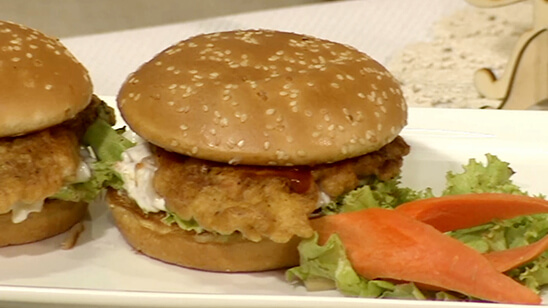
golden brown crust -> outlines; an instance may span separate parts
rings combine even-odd
[[[153,258],[166,262],[186,267],[211,271],[230,272],[241,272],[262,271],[290,267],[298,264],[299,258],[297,248],[300,238],[294,238],[287,243],[281,244],[266,240],[258,242],[252,242],[244,239],[237,234],[228,236],[216,236],[210,233],[198,235],[194,232],[183,230],[175,225],[169,226],[162,222],[162,214],[152,214],[146,215],[127,196],[110,189],[107,194],[107,200],[116,224],[126,240],[134,249]]]
[[[223,234],[241,233],[247,240],[258,241],[267,238],[275,242],[284,243],[295,237],[310,237],[314,234],[307,217],[317,208],[318,190],[308,169],[298,171],[293,168],[286,170],[280,167],[276,168],[249,166],[232,166],[193,158],[168,152],[159,148],[155,150],[158,168],[154,177],[154,189],[165,199],[167,208],[181,218],[187,220],[193,219],[207,231]],[[303,182],[301,191],[295,191],[294,181]]]
[[[92,90],[92,85],[87,71],[61,43],[55,38],[49,37],[33,29],[20,25],[0,20],[0,90],[0,137],[21,135],[55,125],[73,117],[85,108],[90,101]]]
[[[13,138],[0,138],[0,214],[9,212],[14,204],[19,202],[30,204],[41,201],[59,191],[75,174],[81,159],[79,152],[79,143],[78,138],[72,130],[63,126],[56,126],[35,133]]]
[[[162,52],[129,77],[118,95],[118,104],[124,118],[131,128],[144,138],[167,150],[202,159],[235,164],[264,165],[312,165],[338,161],[375,151],[394,139],[406,123],[407,109],[398,83],[386,69],[366,55],[348,46],[293,33],[248,30],[200,35],[181,42]]]
[[[11,220],[11,212],[0,215],[0,247],[11,245],[15,245],[29,243],[45,239],[57,235],[66,231],[84,218],[87,213],[87,203],[82,202],[78,203],[51,199],[47,199],[41,212],[35,213],[31,213],[27,219],[19,223],[13,223]]]

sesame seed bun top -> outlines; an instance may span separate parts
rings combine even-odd
[[[90,102],[92,91],[92,85],[86,69],[81,65],[57,39],[49,37],[38,31],[15,23],[0,21],[0,90],[0,137],[21,135],[55,125],[71,118],[84,109]]]
[[[407,108],[398,83],[385,68],[365,54],[345,45],[298,34],[263,30],[246,30],[199,35],[167,48],[128,77],[118,95],[118,105],[125,120],[133,130],[157,146],[182,154],[208,160],[234,164],[291,166],[296,165],[311,165],[333,162],[365,154],[377,150],[394,139],[406,124]]]

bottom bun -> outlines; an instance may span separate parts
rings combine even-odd
[[[225,272],[244,272],[261,271],[284,268],[297,265],[299,261],[297,247],[301,239],[296,237],[287,243],[276,243],[269,240],[263,240],[259,242],[252,242],[243,238],[238,234],[226,236],[213,234],[208,232],[197,234],[196,232],[183,230],[176,225],[168,225],[162,222],[163,214],[153,213],[146,214],[127,196],[114,190],[109,190],[107,197],[108,203],[117,226],[128,243],[136,250],[155,259],[185,267],[210,271]]]
[[[87,212],[87,203],[83,202],[71,202],[52,199],[47,199],[41,212],[34,212],[29,215],[26,220],[19,223],[13,223],[11,219],[13,214],[10,212],[0,215],[0,247],[11,245],[23,244],[42,240],[57,235],[66,231],[83,219]]]

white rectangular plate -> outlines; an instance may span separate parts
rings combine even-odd
[[[114,226],[106,206],[99,203],[91,208],[91,217],[85,223],[85,230],[76,246],[70,250],[61,250],[62,235],[37,243],[0,249],[0,307],[57,307],[64,305],[147,307],[404,307],[414,306],[427,307],[489,307],[491,304],[471,303],[420,302],[415,301],[345,298],[334,292],[306,292],[303,287],[290,285],[284,281],[283,270],[251,274],[232,274],[212,273],[186,269],[162,263],[134,252],[125,242]],[[403,171],[403,184],[416,188],[432,187],[438,191],[443,187],[445,172],[449,170],[457,171],[470,157],[484,161],[484,153],[491,153],[510,163],[515,172],[515,182],[532,193],[548,193],[546,178],[548,174],[548,111],[459,110],[455,109],[410,109],[409,124],[402,134],[412,147],[412,152],[405,160]],[[112,103],[113,97],[103,98]]]

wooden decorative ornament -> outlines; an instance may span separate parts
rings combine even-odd
[[[479,93],[488,98],[503,100],[498,109],[530,109],[536,105],[548,103],[548,0],[533,0],[534,4],[533,11],[533,24],[531,29],[522,34],[517,43],[502,75],[497,79],[493,71],[487,68],[482,68],[475,73],[474,80]],[[465,0],[471,4],[480,7],[496,7],[508,5],[527,0]]]

